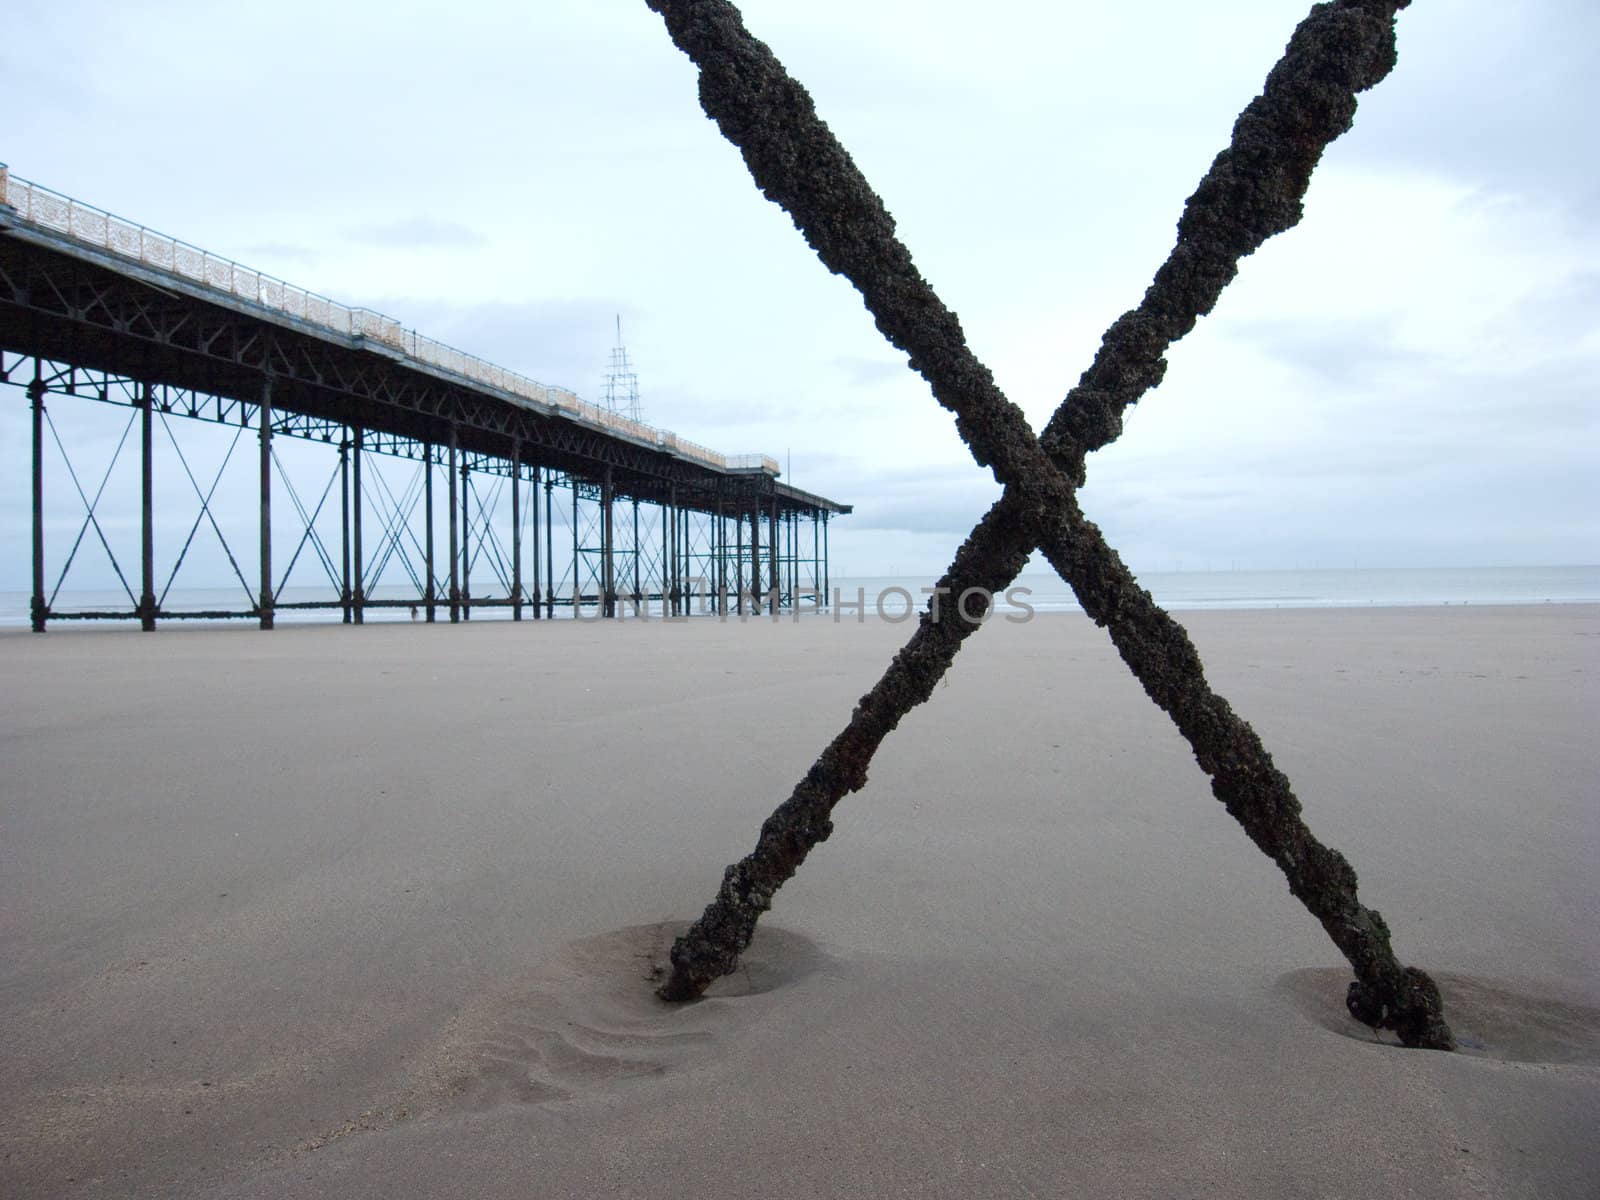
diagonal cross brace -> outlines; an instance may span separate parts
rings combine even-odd
[[[506,588],[509,597],[511,590],[510,570],[504,546],[495,529],[493,520],[498,503],[507,481],[506,476],[497,476],[486,497],[481,488],[475,493],[469,489],[468,493],[477,513],[469,524],[467,537],[469,569],[482,559],[487,562],[501,584]]]
[[[1317,918],[1356,970],[1347,1003],[1358,1019],[1395,1030],[1406,1045],[1452,1048],[1437,987],[1424,972],[1398,964],[1382,916],[1359,903],[1353,868],[1305,827],[1297,797],[1252,729],[1207,683],[1199,657],[1183,628],[1153,602],[1076,503],[1086,455],[1119,435],[1122,411],[1163,377],[1166,350],[1212,308],[1243,256],[1298,221],[1311,172],[1327,144],[1351,126],[1358,92],[1377,84],[1394,66],[1394,17],[1410,0],[1336,0],[1313,9],[1186,206],[1176,246],[1137,308],[1111,325],[1093,362],[1038,440],[965,343],[958,322],[918,273],[879,198],[768,48],[745,32],[736,9],[724,0],[647,0],[663,16],[672,39],[699,65],[701,105],[737,146],[762,192],[787,209],[824,264],[857,285],[882,332],[926,379],[981,465],[990,465],[1006,492],[965,542],[940,587],[996,593],[1010,583],[1036,545],[1072,586],[1087,614],[1106,628],[1135,676],[1188,740],[1217,797],[1286,875],[1292,892]],[[754,852],[728,869],[716,899],[672,951],[672,973],[659,992],[668,1000],[690,999],[735,965],[775,892],[831,829],[830,810],[845,793],[862,787],[875,748],[909,710],[927,697],[977,622],[930,613],[792,794],[765,823]]]
[[[362,487],[363,495],[378,509],[378,501],[383,501],[383,528],[377,550],[370,558],[364,576],[364,591],[370,595],[390,562],[397,554],[406,573],[420,595],[425,587],[401,538],[408,538],[419,556],[426,560],[426,555],[411,527],[412,517],[424,498],[423,472],[430,468],[422,463],[397,497],[375,462],[369,461]],[[374,484],[382,495],[375,497],[369,483]]]
[[[208,520],[234,572],[252,605],[256,601],[210,508],[210,504],[246,426],[238,427],[208,490],[202,492],[199,484],[188,464],[164,411],[161,415],[162,424],[182,468],[200,502],[200,507],[187,537],[176,558],[172,570],[155,606],[160,610],[191,547],[202,520]]]
[[[53,606],[88,529],[92,526],[124,591],[135,606],[139,603],[127,581],[96,516],[96,510],[137,417],[137,413],[131,416],[111,457],[93,500],[89,499],[79,479],[60,436],[46,409],[42,412],[76,491],[85,507],[86,514],[46,605],[46,609]]]
[[[340,476],[339,466],[336,462],[313,511],[308,512],[276,450],[269,450],[279,480],[283,485],[303,525],[303,532],[273,594],[278,597],[283,594],[297,562],[307,543],[311,545],[329,580],[336,591],[341,588],[341,581],[332,558],[315,529],[315,524]]]

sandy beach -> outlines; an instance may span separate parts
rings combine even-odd
[[[884,745],[866,790],[839,806],[834,835],[780,894],[742,971],[688,1007],[654,1001],[649,972],[912,628],[874,621],[574,623],[88,630],[0,633],[0,1030],[0,1197],[1043,1197],[1593,1197],[1600,1189],[1600,721],[1600,607],[1510,607],[1183,613],[1216,685],[1256,727],[1297,788],[1312,828],[1355,863],[1365,900],[1388,917],[1401,958],[1436,973],[1464,1051],[1453,1056],[1386,1046],[1345,1015],[1338,953],[1210,794],[1186,747],[1085,617],[1061,614],[982,630],[936,694]]]

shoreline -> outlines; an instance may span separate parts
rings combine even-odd
[[[1161,606],[1174,613],[1205,611],[1268,611],[1279,608],[1508,606],[1600,603],[1600,565],[1499,568],[1385,568],[1266,571],[1143,572],[1139,578]],[[830,581],[841,603],[832,610],[851,609],[858,600],[887,617],[903,620],[926,606],[934,581],[920,576],[839,576]],[[1060,579],[1048,573],[1024,572],[1010,585],[1021,604],[1039,612],[1081,612],[1076,599]],[[337,599],[312,588],[295,588],[280,593],[280,603],[311,602],[333,606],[317,610],[278,609],[277,618],[283,624],[338,624]],[[405,623],[414,598],[402,589],[380,586],[369,592],[375,606],[366,611],[370,623]],[[241,595],[235,590],[179,589],[171,607],[196,612],[239,609]],[[52,606],[67,612],[90,609],[129,611],[137,605],[121,593],[102,591],[73,591]],[[29,626],[30,597],[23,591],[0,591],[0,629]],[[498,599],[493,606],[478,609],[476,620],[510,620],[510,602]],[[691,604],[703,608],[704,592],[691,586]],[[256,619],[247,615],[211,622],[223,626]],[[804,596],[817,590],[797,581],[796,591]],[[164,617],[162,623],[191,622],[194,618]],[[113,623],[127,627],[136,619],[124,616]],[[100,623],[56,619],[57,625]],[[448,617],[448,602],[437,602],[442,616]],[[645,604],[649,620],[664,619]],[[555,619],[573,620],[570,608]],[[1004,604],[1002,594],[1000,611],[1022,611]],[[632,605],[620,592],[619,605]]]
[[[880,625],[904,629],[908,637],[923,610],[885,618],[871,611],[871,600],[861,617],[832,610],[783,610],[778,616],[696,613],[687,616],[635,615],[631,610],[615,619],[593,616],[512,620],[509,615],[478,616],[456,623],[457,628],[505,625],[607,627],[656,626],[683,627],[701,625],[758,627],[780,625]],[[1380,602],[1320,604],[1161,606],[1181,624],[1206,614],[1250,616],[1278,613],[1405,612],[1504,612],[1600,609],[1600,600],[1579,599],[1516,602]],[[163,616],[154,632],[214,632],[239,630],[270,633],[286,629],[425,627],[429,624],[421,618],[375,616],[369,611],[365,625],[346,625],[338,619],[302,619],[279,611],[274,630],[258,630],[255,616],[230,618]],[[112,633],[140,632],[137,618],[53,619],[46,633],[93,631]],[[1026,624],[1034,620],[1087,617],[1080,608],[1034,608],[1032,612],[997,607],[984,624]],[[33,633],[26,620],[16,624],[0,623],[0,640]],[[451,626],[447,614],[441,613],[434,626]]]

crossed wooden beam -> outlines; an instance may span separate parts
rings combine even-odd
[[[769,48],[746,31],[737,9],[725,0],[646,0],[663,18],[674,42],[698,65],[701,106],[742,154],[761,192],[785,208],[825,265],[857,286],[882,333],[928,382],[980,465],[989,466],[1005,492],[973,530],[939,584],[952,595],[991,596],[1004,592],[1037,546],[1073,589],[1086,613],[1107,630],[1128,667],[1189,743],[1216,796],[1287,877],[1291,891],[1321,923],[1355,970],[1346,1003],[1358,1020],[1395,1032],[1406,1046],[1454,1049],[1437,986],[1427,974],[1397,961],[1383,917],[1360,903],[1354,868],[1307,829],[1297,797],[1254,731],[1206,681],[1201,660],[1186,633],[1142,588],[1077,503],[1087,455],[1120,435],[1123,411],[1162,380],[1166,350],[1211,310],[1244,256],[1299,221],[1310,176],[1325,147],[1352,125],[1358,93],[1383,80],[1395,63],[1394,22],[1409,0],[1335,0],[1314,6],[1185,207],[1175,246],[1138,306],[1111,324],[1092,363],[1038,437],[968,347],[958,321],[919,274],[881,201]],[[764,823],[755,850],[726,871],[717,896],[671,951],[672,970],[658,993],[666,1000],[689,1000],[736,966],[775,893],[831,830],[830,811],[845,794],[863,788],[872,754],[904,715],[926,699],[988,609],[970,616],[947,605],[924,612],[915,633],[790,795]]]

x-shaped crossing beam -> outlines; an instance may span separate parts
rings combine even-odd
[[[1354,869],[1306,828],[1298,799],[1253,730],[1207,683],[1199,657],[1183,628],[1152,601],[1077,504],[1087,454],[1119,436],[1123,411],[1163,378],[1166,350],[1212,308],[1243,257],[1298,222],[1309,178],[1325,146],[1351,126],[1358,93],[1377,84],[1395,65],[1394,19],[1410,0],[1337,0],[1314,7],[1185,207],[1175,247],[1138,306],[1111,325],[1092,364],[1062,403],[1039,439],[967,346],[958,321],[921,277],[882,203],[770,49],[750,35],[728,0],[646,0],[662,16],[675,43],[699,66],[701,106],[741,152],[762,193],[785,208],[824,264],[856,285],[883,334],[927,381],[980,464],[989,466],[1006,491],[968,538],[940,584],[954,593],[1000,594],[1039,547],[1113,641],[1135,676],[1189,742],[1217,797],[1288,878],[1291,891],[1318,919],[1356,971],[1346,1000],[1352,1013],[1369,1024],[1393,1029],[1406,1045],[1453,1049],[1437,986],[1424,972],[1398,963],[1382,916],[1359,903]],[[845,793],[861,789],[875,748],[910,709],[927,698],[977,621],[926,612],[916,632],[787,800],[764,823],[755,851],[728,869],[716,898],[671,951],[672,972],[659,991],[666,1000],[690,999],[736,966],[773,894],[831,829],[831,809]]]

